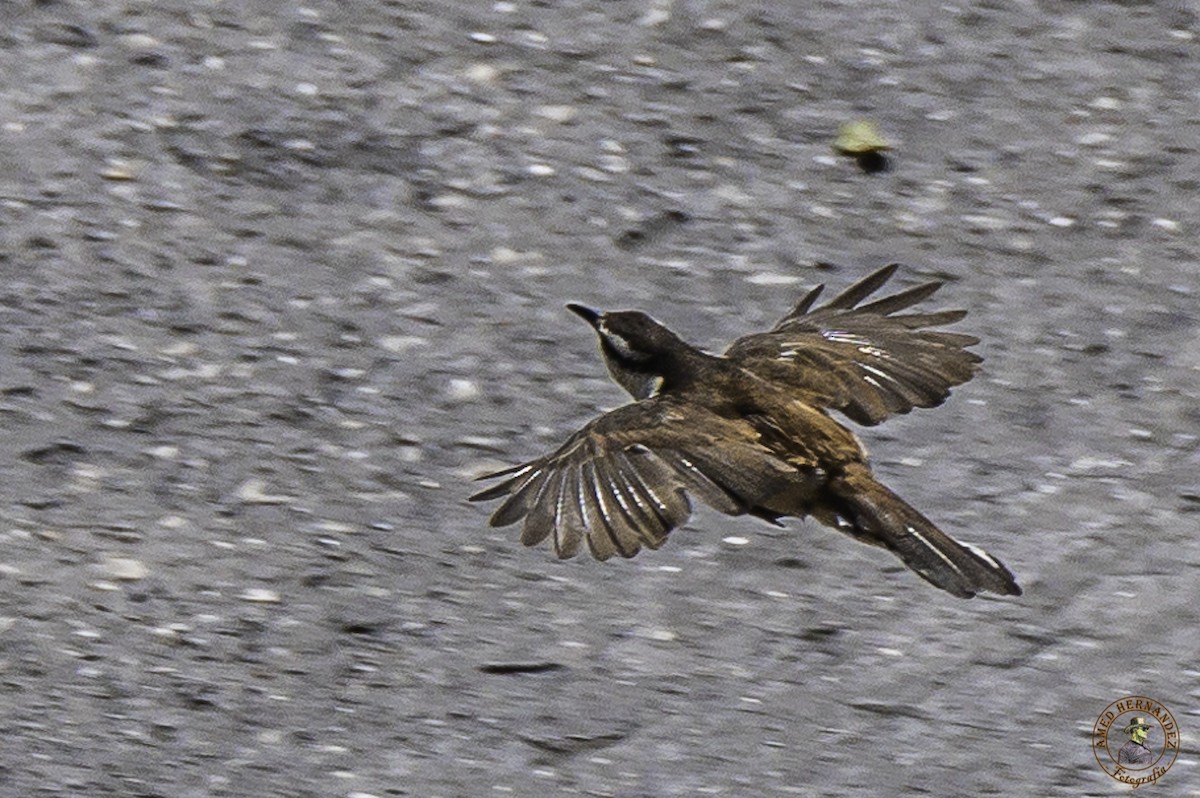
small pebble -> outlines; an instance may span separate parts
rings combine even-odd
[[[385,336],[378,339],[377,344],[383,349],[390,352],[397,353],[405,352],[416,347],[428,345],[429,341],[424,337],[409,335],[395,335],[393,336]]]
[[[292,497],[284,495],[273,495],[265,493],[266,483],[261,479],[248,479],[236,491],[236,497],[246,504],[286,504],[292,502]]]
[[[1101,132],[1091,132],[1079,136],[1075,141],[1082,146],[1097,146],[1111,141],[1114,137],[1110,134]]]
[[[655,641],[664,642],[674,641],[678,637],[676,633],[665,629],[643,629],[636,630],[635,635],[641,638]]]
[[[565,124],[571,121],[577,116],[578,110],[574,105],[544,105],[540,106],[536,109],[536,113],[540,116],[551,121],[561,124]]]
[[[746,282],[756,285],[792,285],[801,282],[802,278],[796,275],[789,275],[770,272],[759,272],[746,278]]]
[[[500,75],[500,70],[489,64],[474,64],[466,69],[465,75],[470,81],[480,84],[488,84],[494,82]]]
[[[142,33],[132,33],[118,37],[118,42],[129,49],[152,49],[160,44],[154,37]]]
[[[449,380],[446,390],[447,397],[454,401],[468,401],[479,397],[480,393],[480,389],[474,381],[467,379],[458,378]]]
[[[242,592],[239,597],[242,600],[254,603],[281,603],[282,599],[279,593],[270,589],[260,588],[250,588]]]
[[[130,167],[123,165],[113,165],[99,172],[100,177],[104,179],[116,181],[130,181],[136,179],[136,174]]]
[[[146,566],[139,560],[131,558],[117,557],[107,558],[103,565],[105,573],[113,579],[124,581],[136,581],[146,578],[149,572]]]

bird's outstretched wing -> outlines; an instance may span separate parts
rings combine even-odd
[[[657,397],[617,408],[591,422],[550,455],[482,478],[508,477],[502,482],[471,497],[475,501],[505,498],[489,520],[492,526],[503,527],[525,519],[521,541],[531,547],[551,537],[559,558],[575,557],[585,539],[593,556],[602,561],[616,554],[632,558],[642,547],[659,548],[672,530],[686,522],[691,510],[688,494],[729,515],[751,512],[770,518],[760,506],[810,489],[812,473],[773,456],[758,440],[758,433],[750,421],[726,419],[699,406],[666,397]]]
[[[892,415],[941,404],[954,386],[970,380],[982,358],[965,348],[979,342],[974,336],[931,329],[961,320],[966,310],[900,313],[933,295],[943,283],[930,282],[860,305],[887,282],[899,266],[892,263],[861,280],[821,306],[812,307],[825,286],[814,287],[770,332],[749,335],[736,340],[724,354],[761,378],[796,391],[804,400],[819,406],[838,410],[859,423],[872,426]]]

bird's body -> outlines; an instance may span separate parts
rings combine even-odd
[[[638,310],[602,313],[577,305],[567,306],[595,327],[610,375],[637,400],[592,420],[552,454],[488,477],[509,477],[471,499],[506,498],[490,519],[495,527],[525,520],[521,541],[532,546],[552,536],[559,557],[574,557],[585,540],[594,557],[633,556],[641,547],[658,548],[690,514],[688,493],[727,515],[751,514],[775,523],[784,516],[812,517],[865,543],[886,547],[926,580],[955,595],[967,598],[980,591],[1017,595],[1021,592],[1009,570],[985,552],[950,538],[874,478],[858,437],[826,412],[834,408],[861,424],[876,424],[891,415],[943,403],[951,387],[971,378],[981,358],[965,349],[978,341],[972,336],[929,329],[961,319],[963,311],[897,314],[931,295],[941,284],[929,283],[862,305],[862,300],[882,286],[896,270],[895,264],[872,274],[822,306],[812,308],[823,286],[813,289],[772,331],[742,337],[720,357],[698,350]]]

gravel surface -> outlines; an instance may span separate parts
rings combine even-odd
[[[1122,789],[1099,769],[1089,747],[1096,714],[1123,694],[1147,694],[1168,703],[1183,727],[1184,751],[1159,790],[1197,796],[1200,438],[1196,192],[1200,170],[1199,18],[1185,3],[978,2],[973,4],[664,0],[585,2],[104,3],[26,0],[0,5],[0,613],[0,794],[7,796],[775,796],[980,795],[1107,796]],[[465,503],[472,475],[543,453],[623,394],[607,380],[590,331],[561,307],[565,301],[647,309],[693,342],[714,348],[771,322],[817,281],[840,286],[898,259],[898,285],[943,277],[942,306],[971,309],[960,329],[981,335],[986,370],[944,405],[862,432],[885,482],[952,533],[991,549],[1019,574],[1025,597],[962,602],[934,591],[887,556],[807,523],[780,529],[703,510],[661,550],[624,562],[559,561],[486,524],[487,508]],[[891,171],[869,176],[830,148],[839,125],[871,117],[894,146]]]

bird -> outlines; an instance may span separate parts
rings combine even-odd
[[[941,281],[926,282],[867,302],[901,266],[893,262],[859,280],[823,304],[816,305],[826,286],[813,287],[771,330],[738,338],[719,356],[693,346],[646,313],[634,310],[604,312],[573,302],[566,307],[594,328],[609,375],[634,401],[600,415],[573,434],[557,450],[536,459],[477,478],[504,480],[469,497],[471,501],[503,500],[488,519],[492,527],[504,527],[523,521],[521,543],[533,547],[550,538],[558,558],[574,558],[586,544],[594,558],[633,557],[643,548],[658,549],[690,517],[693,498],[728,516],[749,515],[780,526],[783,517],[811,518],[862,543],[887,549],[924,580],[959,599],[983,592],[1017,597],[1022,591],[1009,567],[983,549],[951,537],[884,485],[873,475],[863,443],[833,412],[863,426],[873,426],[895,415],[943,404],[953,387],[972,379],[983,359],[968,348],[980,343],[976,336],[939,329],[965,318],[966,310],[911,311],[943,286]]]

